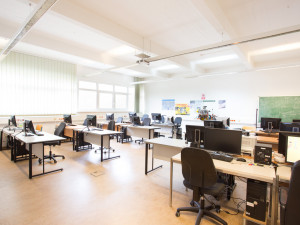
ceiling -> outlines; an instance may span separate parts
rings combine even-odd
[[[225,43],[232,43],[239,39],[247,40],[253,38],[261,38],[266,36],[266,32],[273,34],[291,27],[300,29],[300,0],[162,0],[62,0],[58,0],[38,21],[12,50],[38,56],[70,62],[80,66],[89,68],[84,76],[91,77],[109,76],[111,74],[117,74],[148,79],[166,79],[176,77],[200,76],[231,71],[242,71],[300,65],[300,32],[294,32],[284,35],[238,45],[232,45],[225,47],[218,47]],[[0,48],[4,48],[36,8],[40,1],[18,0],[0,0]],[[141,59],[135,55],[144,53],[150,56],[148,65],[135,63]],[[181,52],[185,54],[180,56],[172,57]],[[211,50],[205,50],[208,46],[213,46]],[[186,54],[196,49],[196,53]]]

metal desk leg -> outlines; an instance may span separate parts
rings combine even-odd
[[[101,135],[101,162],[103,162],[103,135]]]
[[[32,144],[29,144],[29,179],[32,179]]]
[[[105,160],[115,159],[116,158],[120,158],[120,155],[115,156],[111,157],[110,156],[110,147],[108,150],[108,158],[105,158],[104,160],[103,155],[103,135],[101,135],[101,144],[102,148],[101,153],[101,162]],[[109,138],[109,144],[110,142],[110,136]]]
[[[2,151],[2,147],[3,135],[3,130],[1,130],[0,135],[0,151]]]
[[[271,218],[271,225],[277,225],[278,213],[278,191],[279,177],[280,176],[276,175],[276,178],[273,179],[272,190],[272,206],[271,211],[272,209]]]
[[[169,206],[172,207],[172,197],[173,181],[173,160],[171,157],[170,166],[170,186],[169,201]]]
[[[152,150],[152,169],[148,171],[148,155],[150,146],[151,145],[146,143],[145,146],[146,146],[145,149],[145,175],[149,174],[148,173],[153,171],[159,168],[162,168],[163,165],[161,165],[155,168],[153,168],[154,166],[153,154],[154,146]]]

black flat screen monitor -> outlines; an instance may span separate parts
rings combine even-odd
[[[132,123],[133,121],[133,117],[138,115],[134,112],[129,112],[129,118]]]
[[[96,115],[87,115],[86,118],[87,122],[87,126],[95,126],[96,128],[97,124],[97,120]]]
[[[28,131],[34,134],[36,134],[32,121],[33,120],[25,120],[24,124],[25,126],[23,129],[24,132],[27,132]]]
[[[113,120],[114,120],[114,113],[106,113],[106,120],[110,121]]]
[[[161,121],[162,119],[161,113],[151,113],[152,119],[152,120]]]
[[[298,132],[300,131],[300,124],[299,122],[287,123],[282,123],[281,121],[279,128],[280,131]]]
[[[63,116],[64,122],[67,123],[72,124],[72,118],[70,114],[66,114],[64,115]]]
[[[225,127],[223,123],[223,121],[209,120],[205,120],[204,122],[204,126],[210,128],[223,128]]]
[[[133,119],[133,125],[137,126],[141,124],[140,121],[140,117],[136,116],[134,116]]]
[[[293,122],[300,122],[300,119],[293,119]]]
[[[196,142],[201,144],[199,145],[204,145],[204,144],[205,126],[190,125],[186,125],[186,140],[189,142]]]
[[[289,134],[286,137],[285,145],[286,147],[286,151],[285,156],[286,154],[285,161],[289,163],[294,163],[300,160],[300,134],[294,132]]]
[[[10,127],[11,124],[16,127],[17,127],[17,125],[15,115],[12,115],[9,120],[8,126],[9,125]]]
[[[208,150],[224,152],[225,153],[235,154],[240,155],[241,153],[242,133],[242,131],[235,130],[231,130],[215,128],[207,128],[205,129],[204,142],[204,148]]]
[[[271,118],[261,117],[261,128],[263,128],[265,130],[275,129],[279,129],[279,125],[281,121],[281,118]]]

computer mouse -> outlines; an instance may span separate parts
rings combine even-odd
[[[246,162],[246,159],[242,158],[237,158],[236,161]]]

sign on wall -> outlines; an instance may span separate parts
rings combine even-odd
[[[190,108],[189,104],[175,104],[175,114],[178,115],[190,115]]]

